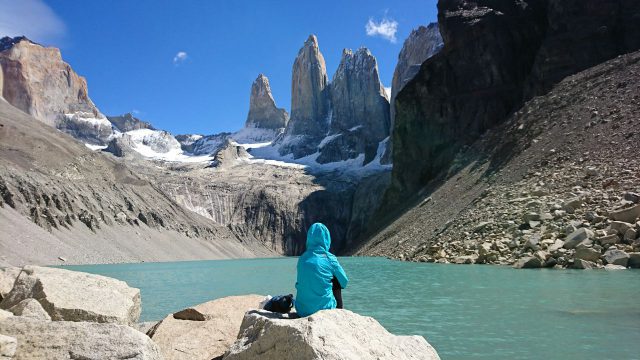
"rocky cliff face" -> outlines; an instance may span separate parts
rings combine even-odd
[[[144,129],[148,129],[155,130],[155,128],[149,123],[141,120],[137,118],[130,113],[128,113],[118,116],[107,116],[107,118],[115,128],[121,132],[126,132],[134,130]]]
[[[10,104],[42,121],[63,131],[68,132],[86,142],[101,144],[106,142],[112,133],[111,124],[99,111],[88,96],[87,85],[85,79],[77,75],[68,64],[62,60],[59,48],[48,48],[34,43],[24,37],[9,38],[5,37],[0,40],[0,64],[3,75],[2,95]]]
[[[318,144],[326,134],[328,129],[330,113],[329,94],[327,90],[328,81],[324,59],[318,45],[318,41],[315,35],[310,35],[299,52],[293,65],[291,117],[285,132],[286,138],[281,149],[281,154],[292,153],[295,159],[315,152]]]
[[[395,107],[394,103],[398,93],[418,72],[423,62],[434,55],[441,50],[444,45],[440,31],[437,23],[432,23],[427,26],[421,26],[411,32],[409,36],[405,41],[398,57],[398,61],[393,75],[391,92],[390,97],[390,110],[391,127],[393,128],[395,113]],[[391,163],[392,142],[390,141],[383,157],[383,163]]]
[[[603,3],[599,1],[477,1],[441,0],[438,5],[440,30],[445,44],[444,49],[423,64],[418,74],[397,96],[394,132],[394,151],[393,190],[388,198],[391,203],[410,196],[434,178],[450,162],[457,151],[477,138],[487,129],[502,121],[508,114],[518,108],[527,95],[543,89],[558,79],[637,46],[638,38],[637,25],[631,20],[638,16],[638,8],[623,0]]]
[[[288,114],[284,108],[277,108],[274,99],[272,95],[268,78],[261,73],[252,85],[250,100],[249,111],[245,125],[246,128],[255,128],[275,130],[281,129],[286,127],[288,120]]]
[[[389,104],[379,77],[376,59],[366,48],[361,48],[354,53],[346,48],[343,52],[342,59],[330,85],[332,113],[328,140],[324,141],[320,149],[320,156],[316,159],[320,163],[325,163],[345,160],[365,154],[365,165],[375,157],[380,142],[389,135]]]
[[[411,32],[409,36],[405,41],[401,50],[398,56],[398,61],[395,68],[392,81],[392,87],[390,96],[391,110],[391,118],[393,124],[394,110],[394,101],[398,93],[418,72],[423,62],[434,55],[441,50],[444,44],[440,32],[439,27],[437,23],[431,23],[427,26],[421,26]]]

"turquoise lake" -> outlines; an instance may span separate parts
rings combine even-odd
[[[450,265],[397,262],[384,258],[339,258],[350,279],[350,286],[342,292],[346,309],[375,318],[393,334],[422,334],[437,350],[443,359],[640,359],[640,271],[568,270],[517,270],[505,267],[474,265]],[[225,296],[251,293],[262,294],[281,294],[294,293],[296,257],[295,258],[255,259],[104,265],[70,266],[66,268],[109,276],[126,281],[131,286],[141,288],[143,309],[141,321],[160,320],[168,314],[189,306]]]

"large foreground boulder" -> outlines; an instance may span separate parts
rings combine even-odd
[[[440,359],[434,348],[422,336],[397,336],[390,333],[373,318],[359,315],[347,310],[324,310],[305,318],[293,319],[284,319],[276,314],[264,311],[251,311],[245,315],[237,340],[224,356],[224,360],[251,359],[302,359],[346,360],[354,359]]]
[[[162,359],[159,349],[147,336],[128,326],[112,324],[103,324],[84,322],[50,321],[39,321],[17,316],[0,321],[0,333],[8,336],[17,339],[17,349],[13,359],[126,359],[149,360]]]
[[[180,359],[209,360],[223,355],[236,340],[245,312],[257,308],[264,296],[254,295],[246,295],[242,296],[234,296],[218,299],[185,309],[168,316],[147,333],[160,348],[165,360]]]
[[[13,288],[0,303],[0,308],[9,309],[26,299],[32,298],[38,301],[53,320],[58,321],[87,321],[103,323],[116,323],[129,325],[137,322],[141,312],[140,295],[139,289],[132,288],[122,281],[103,276],[61,269],[33,266],[25,266],[15,282]]]

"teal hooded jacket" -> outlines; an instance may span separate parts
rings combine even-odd
[[[308,316],[320,310],[327,309],[335,309],[337,304],[332,291],[332,279],[335,276],[343,289],[347,287],[348,279],[343,269],[334,255],[329,252],[331,242],[330,233],[326,226],[320,223],[314,223],[308,231],[307,235],[306,250],[300,257],[297,264],[297,279],[296,286],[297,294],[295,302],[297,313],[301,316]]]

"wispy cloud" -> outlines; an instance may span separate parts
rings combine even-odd
[[[393,43],[397,43],[396,34],[398,26],[398,22],[385,16],[383,19],[377,22],[372,18],[370,18],[365,26],[365,29],[368,36],[378,36],[388,40]]]
[[[173,61],[174,65],[179,65],[188,59],[188,55],[187,53],[183,51],[180,51],[174,56]]]
[[[61,41],[66,33],[66,27],[62,20],[54,13],[52,9],[41,0],[0,0],[0,37],[5,36],[17,36],[24,35],[34,41],[49,44]]]

